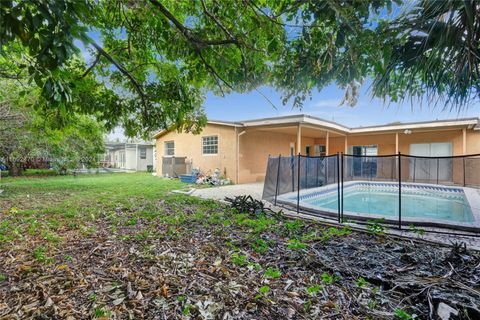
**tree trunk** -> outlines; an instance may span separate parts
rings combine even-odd
[[[8,162],[7,165],[9,169],[9,175],[13,177],[18,176],[20,176],[23,172],[23,167],[17,163],[15,162]]]

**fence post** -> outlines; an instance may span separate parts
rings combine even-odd
[[[416,156],[414,159],[414,164],[413,177],[413,181],[415,184],[416,178]]]
[[[310,159],[308,155],[306,156],[305,173],[305,184],[307,189],[308,187],[308,174],[307,176],[308,170],[308,165],[310,161],[308,160]]]
[[[399,195],[399,200],[398,204],[399,208],[399,222],[398,220],[399,225],[399,229],[401,229],[401,179],[402,181],[401,174],[401,154],[402,153],[398,152],[398,171]]]
[[[465,188],[466,184],[466,179],[465,164],[465,157],[466,156],[462,157],[463,163],[463,185]]]
[[[281,159],[281,154],[279,154],[278,158],[277,173],[276,186],[275,193],[274,204],[276,207],[277,201],[278,190],[279,182],[280,165]]]
[[[340,159],[339,152],[337,152],[336,155],[336,172],[337,170],[335,177],[336,175],[337,185],[337,197],[338,215],[338,221],[340,224],[341,220],[341,216],[340,218],[341,213],[340,198],[341,200],[340,191],[340,177],[339,179],[340,172],[339,168],[340,166],[340,162],[339,164]]]
[[[328,183],[328,158],[329,160],[328,156],[326,156],[322,158],[318,158],[321,159],[324,161],[325,161],[325,170],[324,170],[326,174],[325,175],[325,183],[323,184],[327,185]]]
[[[297,214],[299,214],[299,210],[300,192],[300,154],[299,152],[297,159]]]
[[[344,155],[342,151],[341,156],[341,176],[340,174],[341,180],[341,216],[340,220],[341,219],[340,223],[343,222],[344,206],[344,194],[343,196],[344,190]]]

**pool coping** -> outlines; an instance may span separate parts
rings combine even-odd
[[[480,194],[478,190],[473,188],[458,186],[451,186],[420,183],[413,183],[409,182],[401,185],[403,186],[410,185],[424,186],[434,188],[451,189],[462,190],[468,202],[472,213],[473,221],[469,222],[458,222],[454,223],[448,220],[405,217],[402,216],[402,225],[409,224],[420,226],[436,227],[478,232],[480,231]],[[313,192],[330,193],[338,190],[338,184],[331,184],[325,186],[290,192],[277,197],[277,202],[289,205],[297,206],[297,195],[305,197]],[[348,211],[344,211],[343,214],[344,219],[351,219],[367,221],[369,220],[382,219],[384,223],[393,224],[398,224],[398,216],[394,219],[377,214],[367,214]],[[338,210],[324,208],[320,209],[301,200],[299,200],[299,210],[311,212],[315,214],[325,214],[332,217],[338,217]],[[361,183],[372,183],[398,185],[398,182],[382,181],[357,180],[344,182],[344,188]],[[294,195],[295,199],[289,199]]]

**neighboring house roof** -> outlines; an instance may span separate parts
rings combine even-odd
[[[143,142],[105,142],[105,148],[108,150],[112,150],[128,148],[136,148],[137,146],[141,146],[152,147],[155,145],[154,143],[142,141]]]
[[[464,118],[416,122],[402,123],[398,123],[361,127],[348,127],[335,122],[304,114],[292,115],[266,118],[254,119],[236,122],[232,122],[215,120],[208,120],[208,124],[220,125],[244,128],[262,126],[294,125],[305,124],[321,127],[346,134],[394,131],[412,129],[430,129],[452,127],[459,127],[471,129],[480,130],[480,123],[479,118]],[[168,130],[161,130],[154,135],[154,138],[157,138],[168,132]]]

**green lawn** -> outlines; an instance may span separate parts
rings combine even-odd
[[[1,180],[0,212],[0,319],[20,318],[67,319],[115,318],[208,319],[216,318],[297,319],[328,317],[332,318],[409,319],[414,313],[423,318],[429,315],[429,301],[457,301],[455,306],[467,313],[478,301],[475,291],[470,290],[471,279],[479,279],[477,266],[480,261],[478,253],[457,253],[443,247],[389,238],[380,232],[369,234],[355,232],[345,227],[330,227],[310,222],[288,219],[266,213],[253,215],[239,212],[221,203],[175,194],[169,191],[188,187],[176,180],[166,180],[147,174],[107,174],[36,178],[6,178]]]

